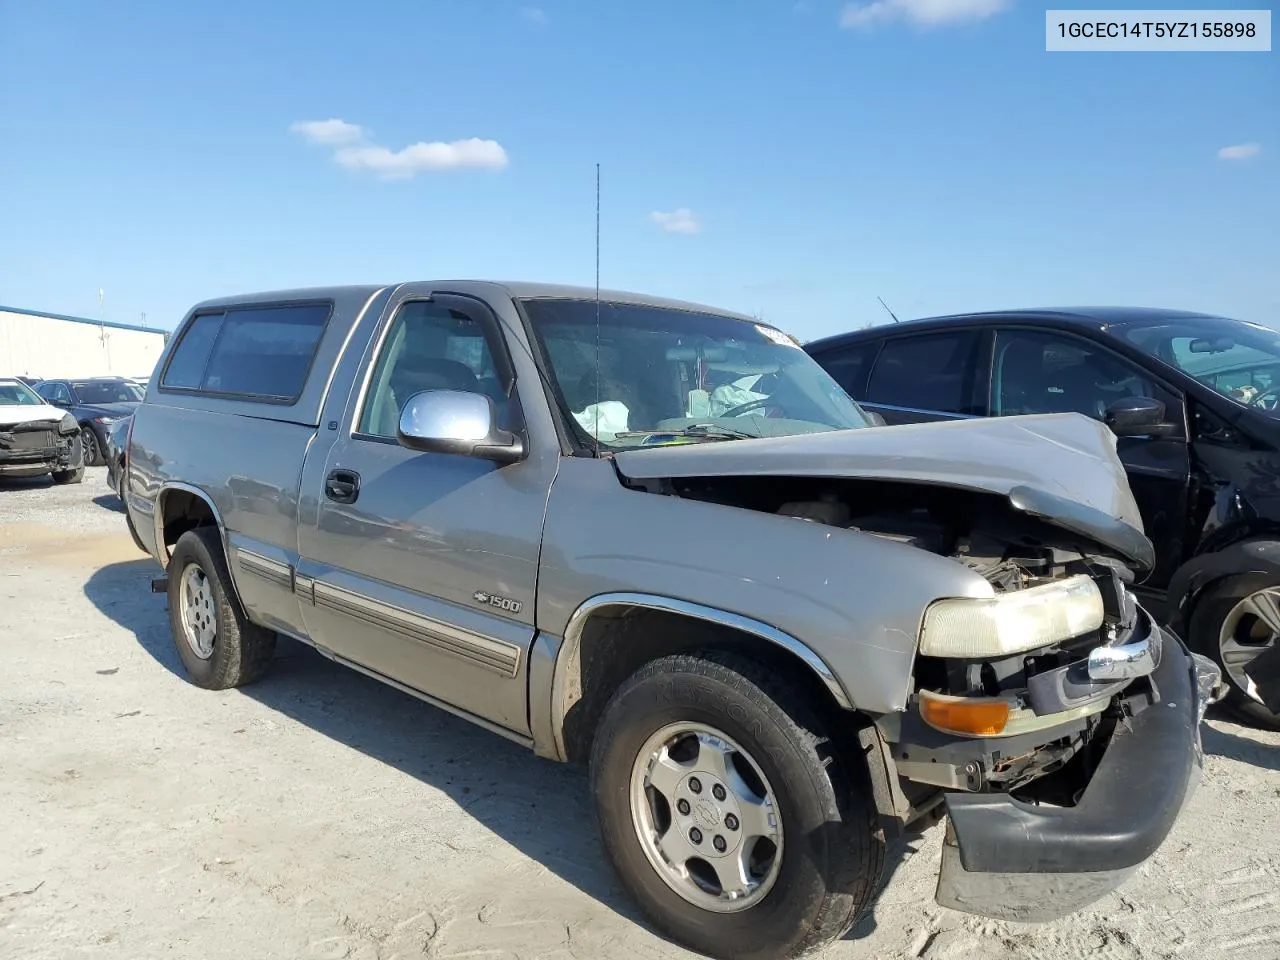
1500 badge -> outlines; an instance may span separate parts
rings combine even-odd
[[[514,614],[519,614],[523,602],[509,598],[491,594],[485,591],[478,591],[473,594],[473,599],[478,603],[496,608]]]

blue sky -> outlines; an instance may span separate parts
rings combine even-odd
[[[596,3],[585,0],[311,3],[0,0],[0,304],[97,317],[102,288],[107,319],[172,327],[191,303],[209,296],[298,285],[468,276],[592,283],[594,267],[594,163],[603,164],[602,283],[757,312],[805,339],[885,320],[878,294],[903,318],[957,310],[1072,303],[1124,303],[1210,310],[1280,325],[1280,54],[1051,54],[1044,51],[1044,7],[996,0],[885,0],[873,25],[849,26],[842,0]]]

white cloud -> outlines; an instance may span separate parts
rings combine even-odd
[[[333,160],[348,170],[369,172],[388,180],[408,179],[421,172],[437,172],[461,169],[503,169],[509,161],[506,152],[498,141],[475,138],[446,142],[417,142],[396,150],[372,142],[367,131],[360,126],[338,119],[292,123],[290,130],[313,144],[334,148]]]
[[[1217,155],[1219,159],[1236,161],[1254,158],[1262,152],[1261,146],[1256,143],[1243,143],[1245,144],[1231,145],[1219,149]]]
[[[520,13],[521,17],[528,22],[539,26],[543,26],[549,23],[549,17],[545,10],[537,7],[527,6],[521,8]]]
[[[871,0],[846,4],[841,14],[840,25],[847,29],[861,29],[900,19],[922,26],[933,26],[968,20],[984,19],[1007,9],[1013,0]]]
[[[649,214],[649,219],[666,232],[680,234],[695,234],[701,231],[701,223],[690,209],[681,207],[671,211],[655,211]]]
[[[364,139],[364,131],[360,126],[337,119],[297,122],[291,125],[290,130],[300,135],[313,144],[332,146],[337,146],[359,142]]]

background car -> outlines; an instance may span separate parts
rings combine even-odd
[[[0,377],[0,478],[35,477],[49,474],[56,484],[80,483],[84,472],[79,438],[80,428],[74,419],[63,411],[46,403],[20,379]]]
[[[804,347],[856,400],[890,424],[1037,413],[1077,412],[1108,424],[1117,435],[1117,450],[1157,553],[1158,565],[1137,591],[1200,651],[1216,659],[1231,687],[1228,705],[1255,722],[1280,729],[1280,716],[1267,709],[1244,667],[1280,637],[1280,333],[1260,325],[1189,312],[1128,308],[1026,310],[945,317],[893,324],[811,342]]]
[[[108,428],[117,421],[130,415],[143,397],[142,391],[130,381],[119,377],[104,377],[88,379],[64,380],[53,379],[42,381],[35,391],[50,404],[70,412],[80,424],[85,466],[98,466],[105,462],[103,452],[106,448]]]

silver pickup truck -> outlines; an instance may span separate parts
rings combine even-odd
[[[793,957],[843,934],[876,897],[892,837],[946,820],[937,901],[986,916],[1042,921],[1083,907],[1117,886],[1163,842],[1199,775],[1199,723],[1219,677],[1138,606],[1129,587],[1154,560],[1106,427],[1074,414],[885,427],[863,412],[783,331],[744,316],[651,297],[546,285],[461,281],[291,291],[214,300],[194,307],[173,337],[128,431],[125,491],[130,528],[163,568],[175,645],[194,684],[216,690],[252,682],[266,670],[279,634],[557,760],[588,763],[605,853],[645,913],[670,937],[713,957]]]

